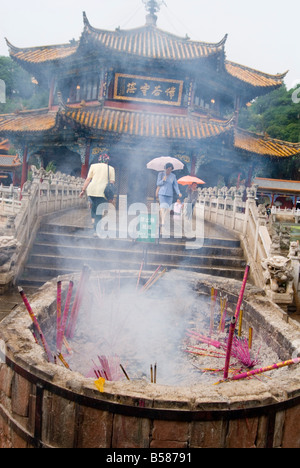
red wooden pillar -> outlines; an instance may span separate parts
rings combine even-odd
[[[81,178],[85,179],[87,177],[89,164],[90,152],[90,148],[91,146],[90,141],[87,145],[85,155],[85,161],[83,165],[82,163],[81,172]]]

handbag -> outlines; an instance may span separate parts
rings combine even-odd
[[[109,174],[109,164],[108,166],[108,182],[105,188],[104,193],[105,198],[109,201],[113,200],[115,192],[114,184],[110,183]]]

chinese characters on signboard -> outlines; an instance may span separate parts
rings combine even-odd
[[[177,80],[173,80],[140,76],[130,75],[119,73],[115,75],[114,92],[114,99],[135,101],[169,105],[176,106],[180,106],[181,104],[183,87],[183,81]]]

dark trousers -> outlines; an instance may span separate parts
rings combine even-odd
[[[103,197],[99,197],[91,196],[89,197],[91,204],[91,217],[95,220],[94,227],[95,231],[99,221],[101,221],[102,217],[102,215],[97,215],[97,210],[98,206],[104,203],[107,203],[107,200]]]

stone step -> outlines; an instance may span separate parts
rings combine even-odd
[[[86,249],[78,250],[71,249],[70,253],[65,246],[61,252],[55,248],[53,253],[46,249],[43,253],[38,253],[34,252],[30,255],[28,263],[31,266],[47,266],[72,267],[77,270],[83,263],[88,264],[93,270],[99,270],[102,265],[108,266],[111,262],[113,269],[122,266],[122,269],[131,269],[127,265],[134,265],[134,268],[139,267],[144,258],[149,265],[179,266],[183,265],[190,266],[218,266],[236,268],[242,268],[246,265],[243,259],[231,257],[217,257],[191,254],[185,255],[184,254],[178,255],[170,254],[166,252],[162,253],[158,253],[148,252],[146,257],[143,252],[134,252],[132,251],[107,249],[97,250],[90,249],[89,253]]]
[[[94,238],[86,238],[83,242],[81,237],[76,236],[44,235],[37,235],[33,248],[32,253],[36,253],[41,254],[48,251],[55,254],[63,252],[65,256],[71,256],[77,252],[98,252],[115,251],[140,253],[147,249],[149,254],[158,255],[199,256],[217,256],[243,258],[243,250],[239,247],[234,247],[219,245],[205,245],[200,248],[192,242],[168,244],[164,243],[146,243],[137,241],[115,240],[105,240]]]
[[[139,271],[142,261],[146,259],[146,269],[153,272],[160,264],[169,269],[182,269],[231,278],[242,279],[244,273],[245,263],[239,240],[232,238],[205,237],[202,248],[193,240],[170,238],[161,238],[154,243],[137,242],[129,238],[123,239],[101,239],[94,237],[92,229],[73,226],[43,224],[38,233],[23,273],[18,283],[36,286],[60,275],[71,274],[81,270],[84,264],[88,265],[95,271],[106,270]]]
[[[18,281],[18,284],[23,285],[29,285],[30,287],[43,285],[46,282],[53,278],[63,275],[70,275],[70,279],[74,273],[80,271],[84,263],[82,263],[80,268],[76,269],[63,266],[56,265],[52,267],[50,266],[44,266],[38,265],[34,266],[30,265],[26,266],[23,274]],[[221,266],[215,267],[208,266],[172,265],[164,265],[168,271],[175,269],[197,272],[214,276],[219,276],[238,280],[242,280],[244,272],[244,269],[230,268],[231,267],[222,268]],[[106,266],[103,263],[98,271],[116,271],[116,275],[120,271],[132,271],[138,273],[141,264],[135,263],[137,264],[132,263],[125,269],[120,267],[120,263],[113,264],[109,261]],[[147,264],[147,269],[149,272],[153,272],[157,269],[157,264],[153,265]],[[98,270],[92,270],[96,272]]]
[[[37,235],[36,240],[43,242],[57,243],[63,236],[66,241],[76,242],[85,246],[87,241],[95,247],[99,245],[99,241],[101,240],[102,245],[108,245],[118,241],[118,245],[127,247],[132,243],[137,242],[142,245],[144,242],[135,241],[129,237],[125,238],[111,238],[101,239],[93,237],[93,229],[83,230],[79,228],[58,226],[60,227],[57,231],[53,226],[47,226],[42,228]],[[195,239],[177,238],[172,237],[170,238],[163,238],[155,239],[155,242],[148,243],[149,246],[160,245],[158,246],[176,249],[186,248],[189,244],[193,246],[195,244]],[[235,248],[240,250],[242,252],[239,239],[213,238],[205,237],[204,242],[204,246],[214,246]]]

